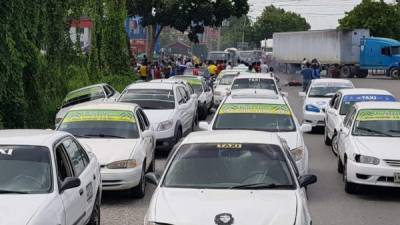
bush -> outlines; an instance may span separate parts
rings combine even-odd
[[[125,88],[125,87],[134,82],[137,80],[137,77],[132,74],[130,75],[113,75],[105,76],[98,82],[96,83],[107,83],[114,87],[114,88],[120,92],[122,92]]]

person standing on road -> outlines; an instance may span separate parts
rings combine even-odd
[[[193,68],[192,73],[192,75],[197,76],[201,75],[200,74],[199,65],[197,64],[195,64],[195,68]]]
[[[312,79],[320,79],[320,65],[319,61],[315,58],[314,58],[311,63],[311,67],[313,71],[313,75]]]
[[[313,70],[309,67],[311,66],[309,62],[307,62],[304,69],[300,72],[303,77],[303,91],[306,91],[308,86],[313,78]]]
[[[215,77],[215,76],[217,73],[217,67],[214,63],[214,62],[211,61],[209,62],[208,71],[210,75],[210,77]]]
[[[142,63],[144,64],[140,65],[139,70],[139,74],[141,79],[145,81],[147,80],[148,74],[148,68],[147,63]]]

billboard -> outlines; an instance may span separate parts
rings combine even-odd
[[[134,17],[128,17],[125,22],[125,29],[130,42],[131,52],[135,55],[139,54],[144,53],[146,52],[147,44],[146,40],[147,36],[146,28],[142,26],[141,23],[142,18],[137,16],[132,16]],[[156,53],[158,54],[160,50],[160,40],[159,38],[156,42],[155,49]]]

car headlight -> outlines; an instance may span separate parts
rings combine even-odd
[[[377,165],[381,162],[380,161],[378,158],[369,156],[360,155],[356,155],[355,157],[355,161],[359,163],[366,164],[370,164]]]
[[[111,163],[105,166],[109,169],[123,169],[134,168],[138,166],[138,164],[136,160],[134,159],[128,159],[130,160],[126,160],[116,161]]]
[[[290,153],[294,160],[296,161],[300,161],[303,157],[304,151],[303,147],[300,147],[290,150]]]
[[[314,112],[318,112],[319,113],[320,112],[320,108],[316,106],[309,104],[310,105],[306,105],[305,108],[306,111]]]
[[[168,121],[164,121],[160,123],[159,124],[157,128],[157,131],[162,131],[167,130],[172,128],[173,124],[173,120],[166,120]]]

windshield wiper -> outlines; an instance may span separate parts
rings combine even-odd
[[[104,134],[88,134],[84,136],[91,137],[98,137],[105,138],[109,137],[110,138],[114,138],[125,139],[125,137],[121,136],[114,135]]]
[[[254,183],[250,184],[246,184],[234,186],[233,186],[228,189],[284,189],[293,188],[293,185],[283,185],[271,183]]]
[[[389,137],[393,137],[393,136],[387,133],[381,131],[375,130],[369,128],[363,127],[357,127],[358,130],[361,130],[373,133],[378,134]]]
[[[25,191],[20,191],[10,190],[0,189],[0,194],[29,194],[29,192]]]

